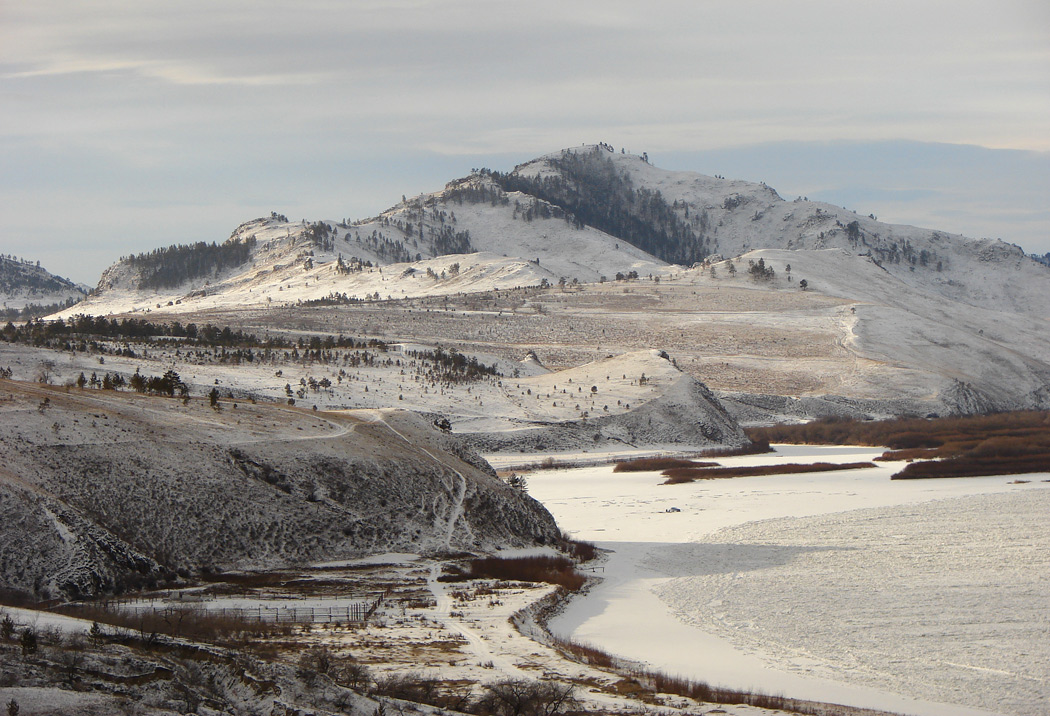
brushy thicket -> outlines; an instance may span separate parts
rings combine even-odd
[[[709,479],[820,472],[869,468],[876,467],[872,462],[860,462],[837,464],[820,462],[809,464],[799,464],[793,463],[772,465],[710,468],[676,468],[663,471],[662,474],[668,478],[663,484],[668,485],[686,483],[702,479]]]
[[[563,535],[559,548],[577,562],[586,562],[595,559],[598,555],[598,551],[596,545],[591,542],[580,540],[576,540]]]
[[[746,429],[749,437],[776,442],[814,444],[885,446],[891,448],[880,460],[937,460],[937,462],[912,462],[893,479],[1000,475],[1050,471],[1050,411],[1020,411],[977,416],[925,419],[901,419],[867,422],[838,419],[821,420],[802,425],[787,425]]]
[[[242,643],[254,638],[287,635],[291,633],[290,626],[207,610],[200,608],[184,608],[160,611],[151,609],[136,610],[108,607],[101,604],[86,603],[55,607],[56,612],[137,634],[146,639],[161,634],[176,638],[183,638],[217,644]]]
[[[660,471],[678,468],[718,467],[718,463],[712,462],[702,462],[686,459],[667,457],[655,457],[653,458],[639,458],[616,463],[613,472],[631,472]]]
[[[463,581],[474,579],[496,579],[506,581],[523,581],[553,584],[564,588],[569,591],[577,591],[586,583],[586,578],[575,570],[574,562],[567,557],[553,556],[533,556],[529,557],[509,558],[490,557],[471,560],[468,571],[448,574],[440,577],[440,581],[450,582]]]
[[[746,704],[754,707],[788,711],[798,714],[828,714],[824,705],[804,702],[782,696],[751,690],[742,690],[711,686],[705,682],[667,674],[656,670],[644,669],[623,669],[615,657],[596,647],[570,639],[566,639],[552,635],[555,648],[575,661],[601,668],[613,670],[626,675],[627,680],[621,682],[618,689],[621,693],[649,691],[665,694],[673,694],[708,703],[731,704]]]

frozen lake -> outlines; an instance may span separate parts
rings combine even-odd
[[[551,624],[553,630],[665,671],[733,687],[747,687],[799,697],[925,715],[1050,713],[1050,505],[1050,474],[1023,477],[1032,483],[1011,485],[1012,477],[890,482],[900,464],[881,465],[874,469],[705,481],[664,487],[657,473],[613,473],[609,466],[530,474],[530,493],[545,504],[568,532],[612,550],[602,584],[575,602]],[[778,455],[722,459],[724,465],[782,462],[849,462],[873,459],[882,450],[847,447],[778,446]]]

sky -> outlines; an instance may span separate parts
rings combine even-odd
[[[511,3],[498,0],[264,1],[36,0],[0,3],[0,252],[38,260],[51,271],[91,285],[118,257],[176,243],[223,241],[242,222],[275,210],[292,218],[351,220],[375,215],[407,195],[434,190],[480,166],[502,169],[560,148],[601,141],[649,156],[655,165],[770,183],[786,198],[802,195],[846,206],[884,220],[1009,241],[1037,253],[1050,252],[1050,4],[1044,0],[843,2],[836,0],[531,1]]]

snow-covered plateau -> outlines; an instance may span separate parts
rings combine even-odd
[[[550,623],[553,630],[664,671],[740,688],[752,687],[808,699],[934,716],[987,713],[1032,716],[1046,714],[1050,697],[1050,643],[1047,616],[1050,534],[1045,517],[1050,506],[1050,473],[1025,476],[1025,483],[1002,477],[890,482],[889,477],[900,465],[880,463],[875,469],[706,481],[664,487],[657,473],[614,473],[606,466],[531,474],[530,489],[575,537],[593,540],[610,552],[601,583]],[[869,460],[880,453],[875,449],[778,446],[778,455],[721,459],[722,464]]]

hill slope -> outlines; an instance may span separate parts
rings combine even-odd
[[[528,190],[559,207],[589,217],[608,232],[630,239],[656,256],[681,264],[711,256],[734,257],[756,249],[815,250],[838,248],[867,259],[906,285],[969,305],[1045,317],[1050,314],[1050,292],[1043,290],[1050,279],[1050,270],[1015,246],[1000,241],[977,240],[929,229],[883,223],[830,204],[800,199],[785,201],[768,185],[663,170],[636,156],[613,152],[611,147],[593,146],[559,152],[519,166],[506,175],[495,175],[500,184]],[[609,205],[621,207],[615,216]]]
[[[87,290],[67,279],[51,274],[37,263],[6,256],[0,256],[0,309],[21,309],[31,305],[44,307],[78,301],[86,296]]]
[[[768,185],[658,169],[639,156],[617,153],[601,144],[566,150],[520,165],[507,174],[484,169],[437,192],[404,200],[376,217],[356,222],[291,222],[277,213],[241,224],[226,243],[171,247],[124,259],[106,271],[84,312],[107,313],[160,308],[180,312],[218,306],[292,304],[334,295],[359,300],[450,294],[576,280],[586,283],[634,271],[641,276],[666,274],[670,263],[687,266],[709,257],[728,258],[759,249],[806,251],[838,248],[880,267],[906,286],[972,306],[1038,316],[1050,315],[1049,268],[1002,241],[976,240],[933,230],[883,223],[832,205],[805,200],[785,201]]]
[[[92,595],[211,568],[231,569],[260,568],[389,551],[435,552],[549,544],[559,536],[552,518],[538,503],[499,481],[484,463],[411,413],[388,411],[328,414],[246,402],[215,411],[206,402],[151,398],[105,391],[62,390],[2,380],[5,396],[0,411],[5,427],[0,444],[8,457],[0,473],[0,584],[39,597]]]
[[[693,377],[732,399],[746,419],[857,410],[885,414],[1043,407],[1050,405],[1050,351],[1045,337],[1050,307],[1050,268],[1010,244],[879,222],[827,203],[783,199],[767,185],[658,169],[644,159],[599,145],[563,150],[501,172],[483,169],[437,192],[403,200],[376,217],[356,222],[290,222],[278,214],[244,223],[222,246],[175,247],[114,265],[102,276],[96,296],[64,314],[140,311],[241,325],[352,332],[362,328],[395,342],[417,342],[518,358],[530,348],[565,369],[616,352],[657,348],[669,351]],[[309,306],[324,306],[324,320],[310,318]],[[447,314],[452,305],[465,312],[460,325]],[[529,292],[540,286],[554,287],[546,296]],[[644,291],[628,280],[651,279]],[[297,312],[295,318],[274,312],[279,308]]]

